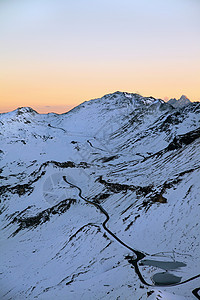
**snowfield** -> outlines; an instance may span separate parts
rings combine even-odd
[[[200,102],[192,103],[176,108],[161,100],[129,93],[116,92],[97,99],[85,102],[65,114],[39,114],[30,108],[20,108],[12,112],[0,114],[0,191],[1,203],[0,260],[1,264],[0,279],[0,299],[56,299],[77,300],[110,299],[145,300],[162,299],[179,300],[200,298],[200,233],[199,225],[200,205]],[[110,217],[105,226],[106,214]]]

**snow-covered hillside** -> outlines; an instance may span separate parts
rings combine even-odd
[[[39,114],[30,108],[20,108],[12,112],[0,114],[0,177],[1,215],[0,251],[1,255],[0,288],[0,299],[65,299],[69,300],[112,299],[150,299],[197,299],[200,292],[200,237],[199,233],[200,195],[200,103],[191,103],[186,106],[175,108],[162,100],[151,97],[146,98],[136,94],[117,92],[95,100],[87,101],[65,114]]]

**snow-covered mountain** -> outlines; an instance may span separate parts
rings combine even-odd
[[[198,299],[200,283],[199,219],[200,207],[200,103],[190,103],[186,106],[176,108],[162,100],[130,93],[115,92],[98,99],[87,101],[65,114],[39,114],[30,108],[20,108],[12,112],[0,114],[0,167],[1,223],[0,250],[1,256],[0,299],[81,299],[85,300],[94,299]]]
[[[168,103],[169,104],[176,108],[181,107],[183,107],[191,103],[191,101],[184,95],[182,95],[178,100],[175,98],[169,100]]]

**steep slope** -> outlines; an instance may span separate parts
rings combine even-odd
[[[116,92],[97,99],[85,102],[68,113],[60,115],[53,114],[41,115],[29,108],[21,108],[13,112],[0,115],[0,160],[1,229],[0,246],[2,271],[0,282],[0,299],[164,299],[196,299],[199,285],[199,241],[200,149],[200,103],[192,103],[182,108],[175,108],[159,99],[145,98],[136,94]]]

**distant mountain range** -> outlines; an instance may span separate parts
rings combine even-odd
[[[53,299],[82,300],[104,299],[149,300],[157,299],[186,300],[198,298],[200,273],[200,241],[199,226],[200,206],[199,202],[200,186],[200,102],[190,102],[184,95],[178,100],[172,99],[167,103],[162,100],[131,93],[116,92],[94,100],[86,101],[69,112],[59,115],[54,113],[40,114],[28,107],[20,108],[8,113],[0,114],[0,195],[1,199],[0,220],[0,299],[34,299],[45,300]]]

